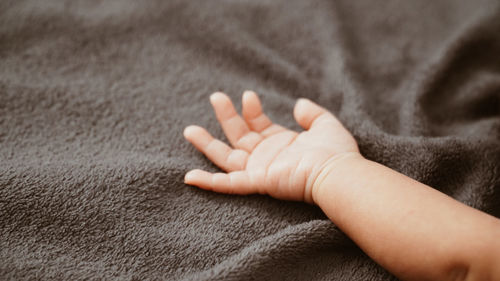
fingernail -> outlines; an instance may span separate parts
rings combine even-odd
[[[224,97],[225,95],[224,93],[220,92],[214,92],[212,95],[211,93],[210,100],[213,100],[217,98],[218,97]]]
[[[186,173],[184,179],[184,183],[187,183],[191,181],[192,179],[192,172],[190,171]]]
[[[305,98],[300,98],[297,100],[297,104],[301,103],[305,103],[309,100]]]
[[[253,93],[254,92],[252,92],[248,90],[246,91],[244,91],[242,99],[245,100],[250,98]]]
[[[186,127],[183,131],[183,135],[185,138],[189,138],[188,137],[194,128],[194,126],[192,125],[190,125]]]

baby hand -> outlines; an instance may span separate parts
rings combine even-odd
[[[224,93],[215,93],[209,97],[216,115],[232,147],[214,138],[203,128],[191,125],[185,128],[183,136],[208,158],[227,173],[211,173],[201,170],[191,170],[185,176],[185,183],[216,192],[235,194],[250,194],[254,193],[267,194],[278,199],[306,201],[313,204],[313,185],[321,171],[341,155],[352,154],[360,155],[357,144],[353,137],[331,113],[307,99],[298,99],[294,109],[294,118],[306,131],[298,133],[273,123],[263,112],[259,99],[254,92],[247,91],[243,94],[242,107],[243,119],[236,111],[230,99]]]

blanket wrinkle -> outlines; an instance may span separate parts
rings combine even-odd
[[[333,232],[339,232],[338,228],[332,225],[329,220],[316,220],[296,225],[293,225],[281,230],[273,235],[267,236],[250,244],[239,252],[218,264],[214,267],[201,273],[208,280],[218,280],[223,276],[226,278],[237,280],[241,274],[240,270],[244,267],[250,277],[255,271],[261,274],[265,271],[269,271],[266,277],[270,279],[278,278],[278,276],[274,276],[276,269],[276,264],[271,260],[281,260],[279,266],[281,271],[290,271],[289,267],[295,266],[301,260],[295,260],[296,257],[304,255],[313,255],[316,251],[328,249],[331,245],[340,244],[339,247],[356,246],[353,244],[349,245],[349,241],[345,235],[334,236],[330,235],[324,236],[324,233]],[[200,277],[197,275],[184,277],[184,280],[195,280]],[[335,239],[346,240],[339,243],[330,240]]]
[[[438,66],[435,72],[428,76],[430,82],[423,82],[419,98],[415,103],[419,109],[416,113],[420,116],[425,117],[431,135],[440,134],[447,131],[451,134],[456,133],[449,128],[454,128],[454,121],[469,122],[497,116],[500,109],[498,91],[500,90],[499,83],[500,75],[499,61],[495,55],[500,51],[500,45],[496,38],[500,25],[500,4],[490,15],[471,22],[455,39],[450,41],[441,58],[434,64]],[[493,118],[488,126],[484,125],[480,127],[487,130],[491,126],[498,126],[498,119]],[[459,130],[458,134],[468,133],[464,130]],[[449,109],[443,109],[447,105],[451,105]],[[447,114],[454,111],[453,115]]]
[[[316,207],[304,203],[279,201],[263,195],[235,196],[212,193],[183,184],[184,173],[197,167],[214,172],[219,169],[181,137],[184,127],[193,123],[204,127],[217,138],[226,140],[207,99],[213,91],[225,91],[241,109],[241,93],[248,88],[256,91],[262,99],[264,110],[275,123],[300,131],[291,113],[297,97],[306,97],[331,110],[354,135],[363,155],[435,188],[468,205],[500,218],[500,42],[500,5],[497,0],[353,1],[344,0],[214,1],[134,1],[8,0],[0,2],[0,262],[0,280],[398,280],[367,256]]]

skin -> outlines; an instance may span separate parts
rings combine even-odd
[[[305,130],[299,133],[274,124],[263,112],[259,99],[254,92],[246,91],[243,95],[241,117],[236,111],[230,99],[224,93],[214,93],[209,99],[231,146],[213,138],[204,128],[189,125],[184,131],[184,137],[226,173],[211,173],[200,170],[189,171],[185,176],[185,183],[216,192],[243,195],[256,193],[267,194],[277,199],[303,201],[316,205],[365,252],[374,260],[399,278],[406,280],[500,280],[500,220],[463,204],[436,190],[375,162],[363,158],[353,137],[329,111],[306,99],[299,99],[294,109],[294,118]]]

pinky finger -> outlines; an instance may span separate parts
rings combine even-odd
[[[185,176],[184,183],[196,186],[203,189],[220,193],[245,195],[250,194],[257,193],[258,191],[251,183],[247,172],[243,171],[239,171],[228,173],[210,173],[199,169],[195,169],[188,172]]]

